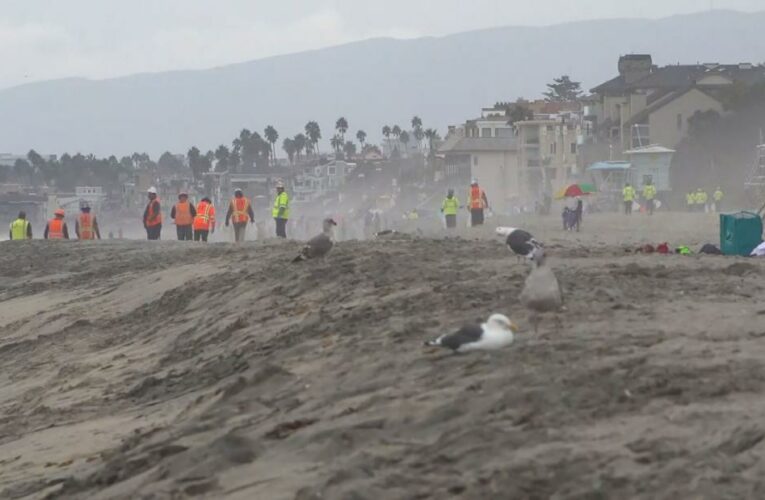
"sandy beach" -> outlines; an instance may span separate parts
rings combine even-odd
[[[134,241],[0,242],[0,499],[154,499],[177,498],[306,500],[323,499],[739,499],[765,496],[765,260],[710,256],[642,255],[632,251],[643,243],[698,246],[719,241],[717,220],[713,214],[597,215],[587,217],[580,233],[562,232],[559,217],[491,219],[483,229],[460,228],[453,236],[423,227],[423,236],[397,235],[381,240],[340,242],[327,260],[290,264],[301,243],[268,241],[240,245]],[[564,288],[567,312],[544,319],[536,335],[518,298],[528,271],[493,234],[496,224],[528,228],[549,247],[549,261]],[[422,346],[422,341],[497,312],[508,314],[522,329],[513,346],[501,352],[457,356]]]

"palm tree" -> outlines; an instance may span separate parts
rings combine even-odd
[[[392,130],[390,126],[386,125],[382,128],[382,133],[388,143],[389,151],[391,148],[390,137],[392,133]]]
[[[360,144],[363,151],[363,149],[365,145],[367,135],[365,131],[364,130],[361,130],[357,131],[356,137]]]
[[[336,134],[331,138],[330,143],[335,152],[339,154],[341,148],[343,147],[344,143],[340,135]]]
[[[335,127],[339,134],[343,142],[345,142],[345,134],[347,131],[349,127],[347,120],[343,117],[341,117],[336,121],[336,125]]]
[[[410,141],[410,136],[408,132],[403,130],[400,134],[400,142],[403,144],[404,148],[403,146],[404,151],[407,151],[407,146]]]
[[[400,146],[400,138],[402,130],[399,125],[394,125],[391,132],[392,134],[395,138],[398,145]],[[400,147],[398,147],[398,148],[400,152]]]
[[[429,150],[431,154],[434,152],[434,141],[441,139],[438,133],[435,129],[429,128],[424,133],[425,138],[427,138],[429,143]]]
[[[318,154],[318,142],[322,137],[320,128],[318,123],[314,121],[311,121],[306,124],[305,129],[306,135],[310,143],[313,150]]]
[[[273,126],[269,125],[264,129],[264,135],[271,146],[271,152],[272,156],[273,166],[276,166],[276,151],[275,144],[280,136],[277,131]]]
[[[424,133],[422,126],[421,125],[419,126],[414,128],[413,133],[414,138],[417,142],[419,152],[422,148],[422,142],[425,136]]]
[[[357,149],[355,144],[351,141],[348,141],[344,144],[343,149],[344,153],[347,159],[348,158],[349,158],[356,155]]]
[[[290,164],[294,164],[294,160],[297,150],[296,141],[293,139],[285,138],[282,145],[282,149],[284,150],[288,157]]]
[[[306,148],[308,142],[307,138],[304,134],[300,133],[294,137],[294,141],[297,158],[299,159],[302,153]]]
[[[411,121],[412,129],[422,128],[423,123],[421,119],[417,116],[414,116]]]
[[[227,170],[229,166],[229,162],[230,152],[228,148],[224,145],[220,145],[214,154],[215,158],[217,161],[215,169],[216,172],[221,172]]]

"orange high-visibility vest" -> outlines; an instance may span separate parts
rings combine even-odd
[[[93,216],[89,213],[81,213],[79,217],[79,238],[82,240],[94,240],[96,237],[93,221]]]
[[[236,223],[240,223],[247,222],[249,218],[248,214],[249,202],[246,197],[237,198],[235,197],[231,202],[233,208],[232,215],[232,222]]]
[[[154,213],[154,205],[159,205],[159,200],[160,199],[156,198],[150,201],[148,205],[148,212],[145,223],[147,227],[152,227],[160,225],[162,222],[162,217],[161,212],[157,211],[156,216]]]
[[[485,208],[484,204],[483,195],[483,191],[477,186],[471,186],[470,197],[469,205],[471,209],[481,209]]]
[[[215,222],[215,210],[213,204],[203,201],[198,204],[196,217],[194,219],[193,228],[197,231],[207,231],[210,229],[210,225]]]
[[[53,218],[48,223],[48,239],[64,239],[64,231],[63,233],[64,219]]]
[[[186,201],[187,202],[178,202],[175,207],[175,224],[179,226],[187,226],[191,225],[193,221],[191,214],[190,202]]]

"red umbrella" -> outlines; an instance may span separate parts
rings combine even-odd
[[[556,199],[571,198],[582,196],[589,194],[582,190],[582,188],[577,184],[573,184],[564,189],[560,190],[556,195]]]

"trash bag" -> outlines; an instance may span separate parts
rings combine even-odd
[[[712,244],[706,244],[701,247],[699,253],[703,254],[716,255],[723,255],[722,251],[716,246]]]

